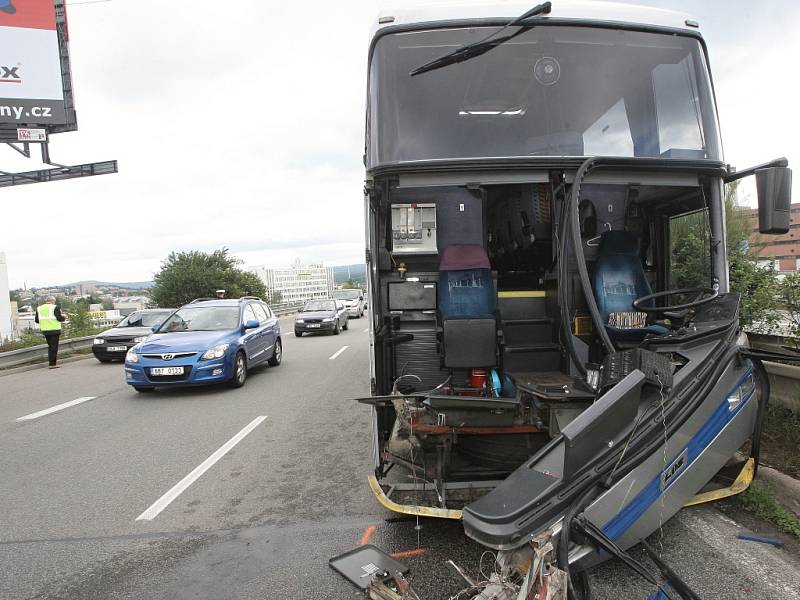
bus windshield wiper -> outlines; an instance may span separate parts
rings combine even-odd
[[[452,52],[429,62],[412,70],[410,76],[415,76],[423,73],[468,60],[481,55],[529,30],[533,25],[524,25],[527,20],[538,15],[550,13],[552,3],[548,1],[534,7],[505,25],[500,30],[477,42],[463,46]],[[513,33],[498,37],[498,34],[509,28],[518,25],[523,25],[520,29]]]

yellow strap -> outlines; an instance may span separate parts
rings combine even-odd
[[[387,509],[396,513],[429,517],[457,520],[461,520],[463,511],[423,506],[401,505],[389,499],[384,492],[374,475],[368,476],[368,482],[372,491],[379,503]]]
[[[754,473],[754,458],[749,458],[745,463],[735,481],[728,487],[701,493],[696,495],[688,502],[684,506],[686,507],[709,502],[732,496],[742,492],[748,488],[753,479]]]

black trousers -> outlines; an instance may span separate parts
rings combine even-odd
[[[48,360],[50,366],[55,366],[56,364],[59,345],[60,331],[55,331],[44,334],[47,341],[48,347]]]

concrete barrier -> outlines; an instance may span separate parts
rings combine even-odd
[[[770,362],[764,362],[765,368],[769,376],[770,384],[770,402],[780,404],[793,411],[800,412],[800,367],[792,365]]]

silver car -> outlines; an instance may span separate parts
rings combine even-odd
[[[365,299],[363,290],[359,289],[341,289],[333,292],[333,298],[342,301],[346,308],[349,317],[358,318],[363,316],[365,308]]]

